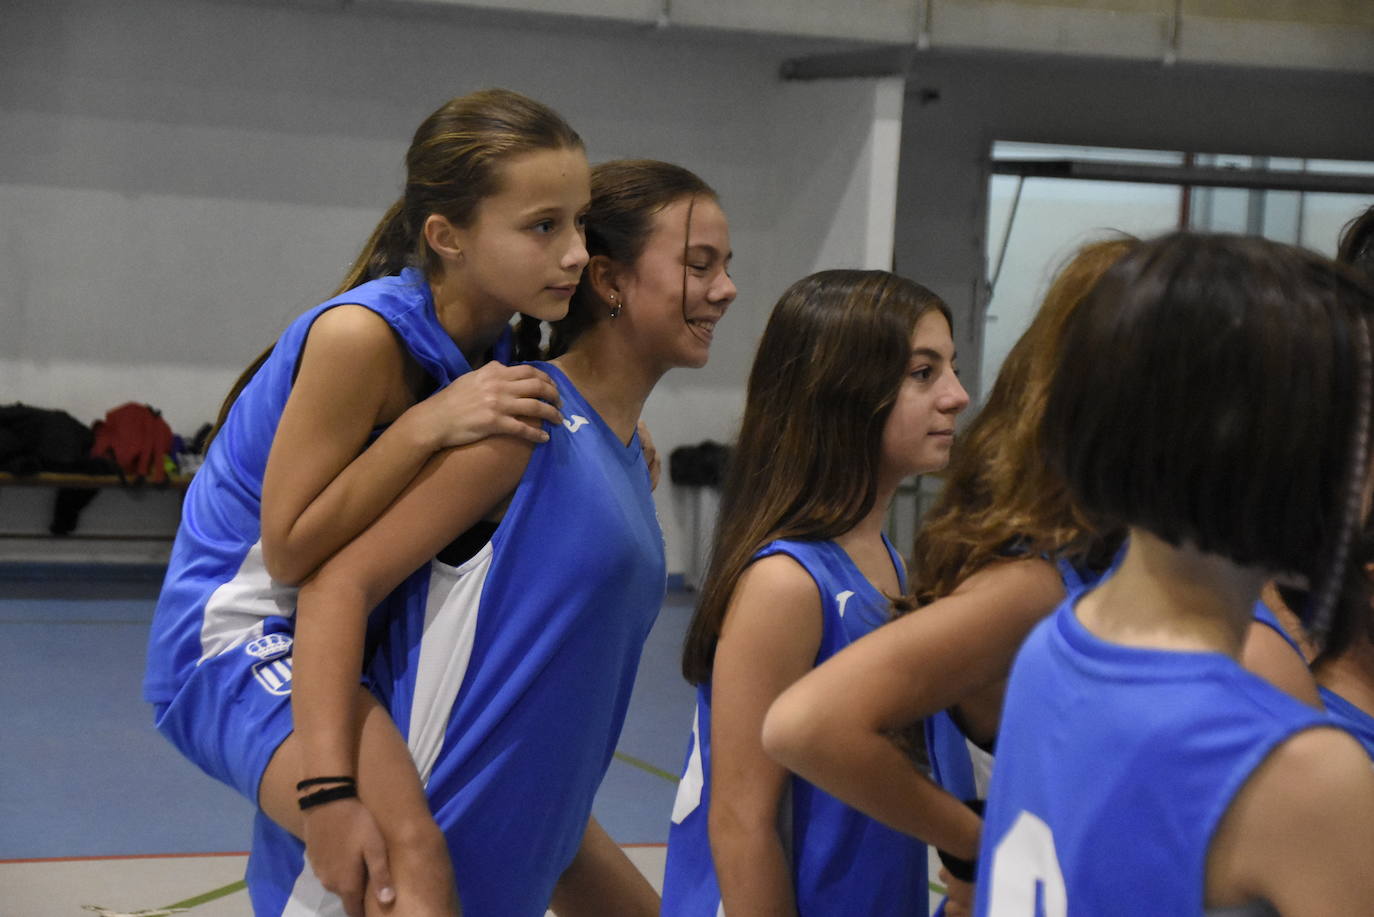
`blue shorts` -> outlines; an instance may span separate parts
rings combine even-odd
[[[291,708],[292,634],[289,619],[273,617],[265,619],[263,635],[226,651],[200,664],[170,702],[155,703],[155,727],[184,755],[212,777],[232,787],[256,806],[260,781],[273,754],[294,729]]]

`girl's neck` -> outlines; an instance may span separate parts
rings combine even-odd
[[[500,337],[515,313],[505,307],[485,305],[459,289],[457,284],[442,277],[429,281],[437,319],[446,332],[474,368]]]
[[[1219,556],[1187,547],[1176,547],[1141,529],[1131,528],[1128,550],[1119,570],[1101,586],[1082,598],[1076,606],[1079,621],[1093,633],[1110,642],[1143,648],[1185,651],[1212,651],[1238,657],[1265,575],[1261,571],[1241,566]]]
[[[1316,673],[1319,684],[1340,695],[1348,701],[1367,713],[1374,716],[1374,644],[1368,637],[1358,636],[1350,648],[1336,658],[1320,665]]]
[[[878,492],[873,508],[853,528],[831,540],[843,549],[866,579],[882,593],[895,596],[901,591],[886,543],[883,538],[890,505],[895,488]]]
[[[574,342],[568,352],[552,361],[566,374],[581,394],[622,441],[628,443],[634,433],[645,402],[665,370],[652,365],[603,322],[585,330]]]

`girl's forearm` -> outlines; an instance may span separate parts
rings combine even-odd
[[[784,766],[854,808],[888,826],[962,858],[971,859],[977,856],[981,820],[961,801],[946,792],[914,767],[908,758],[885,734],[851,722],[817,723],[815,710],[801,710],[786,694],[765,718],[763,741],[765,750]]]
[[[264,531],[264,555],[270,574],[279,582],[297,584],[303,581],[337,551],[359,534],[380,515],[411,482],[436,450],[431,438],[424,436],[418,424],[409,422],[409,412],[391,425],[379,438],[333,478],[279,537],[271,538]]]
[[[302,777],[355,776],[358,744],[355,700],[361,672],[366,616],[369,605],[363,591],[332,583],[311,583],[301,591],[298,603],[293,671],[292,709],[296,732],[301,745]]]
[[[710,844],[725,913],[735,913],[773,917],[797,917],[795,890],[787,857],[775,823],[750,826],[734,824],[726,827],[718,817],[711,823]]]

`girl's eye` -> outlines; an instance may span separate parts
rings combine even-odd
[[[585,228],[587,221],[587,214],[579,214],[576,219],[576,224],[579,229]]]
[[[911,376],[921,382],[928,382],[932,379],[933,371],[931,367],[921,367],[912,372]]]
[[[554,228],[554,222],[551,220],[542,220],[535,224],[532,228],[536,233],[546,234],[552,232]]]

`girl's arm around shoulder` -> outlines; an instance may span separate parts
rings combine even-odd
[[[411,573],[427,563],[454,538],[485,517],[515,489],[533,447],[527,442],[507,437],[493,437],[436,455],[386,511],[364,532],[338,552],[300,590],[297,605],[292,704],[305,764],[310,774],[352,774],[356,742],[352,722],[352,705],[361,668],[366,619],[371,609]]]
[[[764,715],[777,695],[812,667],[822,639],[822,606],[817,585],[804,568],[789,556],[778,554],[755,561],[742,575],[730,601],[715,653],[712,676],[711,769],[712,790],[708,822],[711,846],[725,911],[762,915],[796,914],[795,894],[790,869],[777,828],[779,808],[789,774],[764,753],[760,736]]]
[[[1256,899],[1266,900],[1287,917],[1329,917],[1369,913],[1374,898],[1374,871],[1370,867],[1374,849],[1374,772],[1367,754],[1351,736],[1333,727],[1302,731],[1277,747],[1251,776],[1230,805],[1213,838],[1207,860],[1206,892],[1208,906],[1234,906]]]
[[[807,674],[780,697],[768,715],[764,731],[765,748],[786,766],[868,815],[963,858],[977,855],[978,817],[918,772],[886,735],[954,705],[974,691],[1004,676],[1025,634],[1063,599],[1063,585],[1052,563],[1036,558],[1004,561],[976,573],[950,595],[873,631]]]
[[[263,485],[262,528],[264,559],[270,574],[280,582],[298,583],[380,514],[438,449],[472,442],[484,436],[504,434],[535,441],[545,438],[537,420],[559,421],[557,390],[544,374],[529,366],[505,367],[495,363],[464,375],[426,400],[413,404],[412,390],[418,370],[393,330],[380,315],[361,305],[342,305],[325,311],[311,326],[288,401],[275,434]],[[373,428],[390,423],[375,443],[363,451]]]
[[[514,437],[498,436],[440,452],[430,459],[390,506],[366,530],[333,556],[302,589],[300,603],[314,605],[319,594],[338,587],[359,589],[366,613],[412,572],[428,562],[458,536],[489,515],[514,492],[527,466],[533,445]]]

